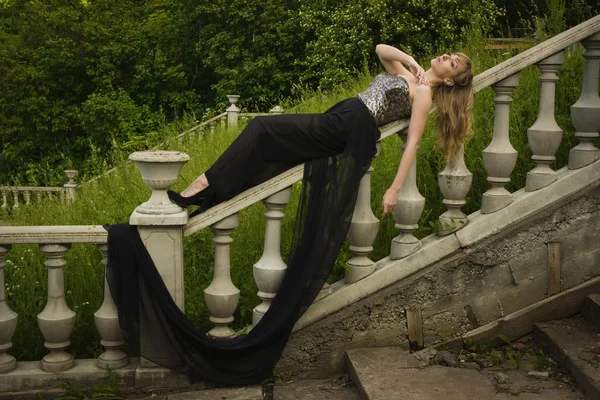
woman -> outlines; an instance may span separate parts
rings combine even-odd
[[[357,98],[345,100],[322,114],[286,115],[258,118],[252,121],[219,159],[180,194],[170,191],[169,195],[172,201],[182,206],[199,205],[202,211],[215,203],[229,199],[242,191],[267,179],[294,165],[313,159],[336,155],[343,151],[348,136],[355,125],[347,127],[343,122],[360,117],[368,121],[372,118],[380,126],[398,119],[410,118],[407,147],[404,152],[394,181],[383,197],[382,206],[384,216],[391,212],[395,206],[399,192],[411,166],[432,104],[432,93],[438,109],[438,133],[445,149],[447,159],[454,158],[470,129],[470,112],[473,96],[471,85],[473,74],[470,60],[463,53],[447,54],[431,59],[431,68],[425,72],[411,56],[391,46],[381,44],[376,47],[376,51],[388,74],[378,75],[366,91],[359,94]],[[371,117],[366,116],[365,105]],[[410,71],[403,66],[408,64]]]
[[[227,340],[212,339],[199,332],[174,303],[134,226],[118,225],[109,227],[109,250],[107,276],[112,295],[118,308],[121,328],[128,332],[130,345],[142,356],[165,367],[188,374],[192,380],[206,380],[228,384],[256,383],[271,376],[297,320],[312,303],[324,285],[347,234],[360,181],[370,165],[380,135],[377,126],[410,116],[407,145],[394,181],[383,197],[383,214],[391,213],[415,155],[433,100],[438,110],[438,130],[448,158],[454,157],[470,127],[469,112],[472,102],[472,75],[470,61],[463,54],[443,55],[431,61],[431,68],[425,71],[407,54],[390,46],[378,45],[377,53],[388,73],[376,77],[368,89],[355,98],[342,101],[323,114],[272,116],[254,119],[215,163],[180,195],[170,191],[170,199],[183,206],[198,204],[202,211],[280,173],[296,164],[305,162],[303,182],[286,273],[268,310],[248,334]],[[218,318],[210,318],[216,323],[229,323]]]

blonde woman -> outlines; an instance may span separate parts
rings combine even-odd
[[[118,225],[109,227],[109,251],[107,277],[119,313],[120,327],[128,332],[130,345],[142,356],[165,367],[188,374],[192,380],[203,380],[236,385],[262,382],[271,375],[295,323],[317,296],[329,275],[348,232],[360,180],[367,170],[375,153],[375,145],[380,136],[378,127],[395,120],[409,117],[408,142],[395,177],[382,200],[383,215],[392,211],[414,158],[432,103],[437,106],[438,131],[448,159],[454,158],[470,128],[470,110],[472,103],[472,73],[470,60],[461,53],[439,56],[431,61],[431,67],[426,72],[407,54],[391,46],[378,45],[376,51],[387,72],[376,77],[368,88],[356,97],[342,101],[323,114],[289,115],[272,116],[254,119],[215,163],[180,194],[170,192],[171,200],[183,206],[200,205],[200,212],[282,172],[304,161],[304,175],[286,273],[268,310],[248,334],[228,340],[215,340],[198,331],[174,303],[134,226]]]

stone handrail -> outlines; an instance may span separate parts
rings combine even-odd
[[[558,52],[593,35],[594,34],[600,32],[600,15],[598,15],[533,47],[479,74],[474,78],[473,85],[476,92],[491,86],[498,82],[519,72],[529,66],[533,65]]]
[[[0,194],[2,198],[2,203],[0,207],[3,211],[8,208],[8,194],[12,192],[12,208],[15,209],[19,207],[20,203],[19,193],[24,196],[24,204],[29,205],[31,201],[31,193],[36,193],[38,202],[42,199],[42,194],[46,193],[49,196],[53,196],[53,194],[58,193],[61,201],[70,201],[75,199],[75,190],[78,186],[75,180],[79,172],[75,170],[64,170],[69,180],[63,187],[40,187],[18,186],[0,186]]]
[[[84,225],[68,226],[0,226],[0,245],[7,245],[28,244],[65,243],[84,243],[103,244],[107,243],[107,232],[102,226],[94,225]]]

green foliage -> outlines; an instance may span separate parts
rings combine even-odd
[[[306,47],[306,59],[300,62],[307,70],[302,77],[303,82],[317,82],[320,87],[328,89],[343,82],[356,75],[356,68],[366,61],[370,65],[374,65],[376,60],[373,50],[377,43],[389,43],[403,48],[417,58],[431,55],[435,50],[450,48],[461,38],[461,30],[468,25],[473,15],[477,15],[483,25],[490,26],[494,23],[496,8],[492,0],[475,1],[463,0],[442,0],[434,1],[412,0],[345,0],[327,1],[315,0],[302,3],[299,15],[299,24],[308,35],[309,41]]]
[[[82,180],[101,169],[101,165],[111,166],[118,162],[112,155],[150,147],[157,143],[157,134],[166,124],[185,116],[202,118],[215,108],[222,109],[226,102],[225,95],[235,93],[242,96],[244,108],[262,111],[292,95],[319,88],[328,90],[356,75],[363,65],[376,65],[375,44],[385,42],[402,46],[420,56],[430,54],[434,48],[447,47],[461,37],[461,30],[473,15],[478,15],[482,25],[489,29],[496,16],[493,0],[441,0],[434,2],[418,0],[339,1],[259,0],[217,0],[209,2],[162,0],[88,0],[14,0],[0,5],[0,85],[3,95],[0,101],[0,182],[34,185],[60,185],[64,183],[63,170],[66,166],[80,170]],[[447,9],[460,10],[448,14]]]

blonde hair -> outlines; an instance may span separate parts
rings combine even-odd
[[[444,149],[446,161],[454,161],[458,158],[461,149],[464,143],[472,134],[472,127],[471,112],[473,105],[473,100],[474,94],[472,86],[473,74],[471,61],[465,54],[458,52],[456,55],[463,61],[464,67],[453,77],[454,85],[441,85],[433,88],[433,100],[437,109],[435,113],[436,125],[436,129],[439,141],[439,146]]]

